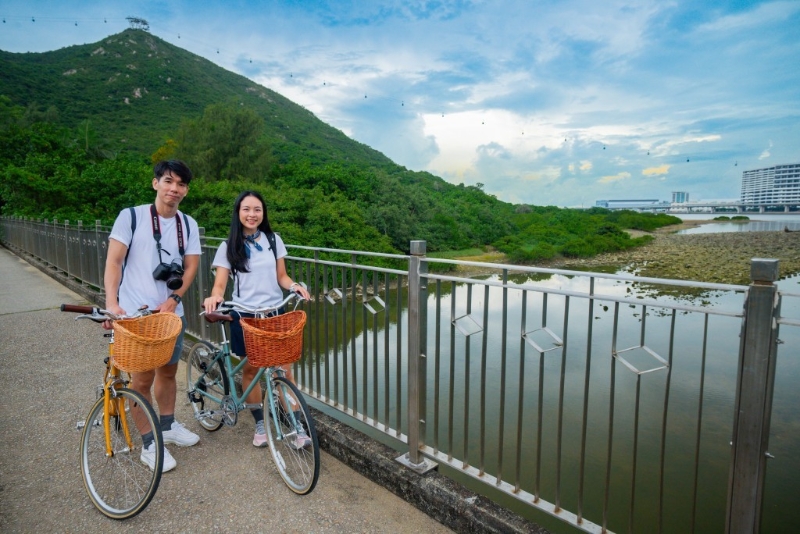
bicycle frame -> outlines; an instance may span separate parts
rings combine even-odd
[[[111,417],[124,413],[125,407],[124,405],[125,401],[122,397],[117,397],[114,388],[117,384],[128,385],[121,375],[121,371],[113,364],[113,358],[114,335],[112,330],[110,334],[109,345],[109,359],[106,368],[104,379],[104,430],[106,446],[106,457],[113,457],[113,451],[111,439]],[[119,417],[124,436],[129,450],[132,450],[133,444],[126,417]]]
[[[233,357],[224,321],[220,325],[222,341],[219,345],[219,349],[211,363],[212,364],[220,362],[225,370],[228,389],[231,393],[230,397],[234,404],[237,413],[249,408],[263,407],[259,405],[252,405],[245,402],[249,395],[265,375],[271,375],[278,372],[280,377],[285,375],[285,371],[280,367],[259,368],[250,384],[243,390],[241,395],[236,394],[235,374],[241,372],[248,360],[245,356],[234,366]],[[222,399],[209,392],[195,389],[195,393],[207,398],[216,403],[222,403]],[[267,391],[271,396],[272,390],[270,381],[266,380]]]
[[[214,357],[211,361],[209,370],[217,363],[224,369],[229,393],[226,397],[230,399],[236,414],[248,408],[268,408],[262,404],[247,404],[246,399],[254,389],[261,381],[264,376],[270,377],[275,374],[279,376],[286,376],[286,370],[281,366],[259,368],[249,385],[243,389],[241,395],[236,395],[236,388],[235,375],[242,371],[248,360],[246,356],[234,365],[228,334],[228,330],[225,324],[230,320],[220,320],[220,325],[222,341],[217,345]],[[198,395],[213,402],[221,407],[224,399],[202,388],[196,387],[208,372],[207,370],[192,384],[186,384],[192,389],[188,395]],[[249,310],[245,308],[239,311],[247,311],[253,313],[258,318],[268,317],[288,303],[294,297],[290,295],[279,305],[273,308],[258,310]],[[273,391],[271,380],[265,379],[266,387],[265,398],[272,399]],[[198,419],[216,414],[216,410],[203,410],[195,414]],[[226,410],[221,409],[222,420],[224,424],[231,426],[236,423],[231,423],[226,420]],[[275,422],[275,410],[274,403],[270,402],[269,409]],[[278,427],[277,433],[282,440],[285,436]],[[294,427],[297,427],[293,413],[290,417]],[[300,303],[299,299],[294,308]],[[239,306],[233,303],[224,303]]]

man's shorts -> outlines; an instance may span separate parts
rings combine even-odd
[[[172,356],[170,360],[166,365],[170,365],[177,364],[181,358],[183,345],[184,335],[186,328],[186,320],[183,316],[181,317],[182,325],[181,331],[176,341],[174,350]]]

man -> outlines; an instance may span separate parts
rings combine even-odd
[[[187,194],[192,176],[190,169],[180,160],[162,161],[155,165],[152,185],[156,193],[155,204],[124,209],[120,212],[111,231],[104,277],[107,310],[120,315],[135,311],[143,306],[162,312],[174,312],[183,320],[183,328],[177,340],[171,360],[164,366],[152,371],[132,374],[131,388],[141,393],[152,403],[150,391],[152,386],[160,414],[160,423],[165,443],[191,447],[199,441],[199,436],[191,432],[174,419],[177,389],[176,375],[181,353],[186,322],[183,316],[182,298],[193,281],[199,265],[201,250],[198,226],[194,219],[178,211],[179,204]],[[143,442],[142,462],[153,468],[155,463],[155,450],[152,431],[141,427]],[[177,463],[165,447],[163,472],[173,469]]]

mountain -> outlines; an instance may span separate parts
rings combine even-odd
[[[210,236],[224,237],[229,229],[232,200],[243,190],[258,190],[267,200],[270,221],[289,243],[328,248],[385,252],[408,251],[411,240],[426,240],[429,252],[445,253],[492,245],[514,262],[534,263],[560,255],[583,256],[637,246],[647,239],[632,239],[621,228],[650,229],[673,221],[644,214],[622,215],[604,210],[574,211],[551,207],[515,206],[484,193],[481,186],[454,185],[427,172],[415,172],[398,165],[379,152],[353,140],[279,94],[141,30],[130,29],[93,44],[73,46],[46,53],[0,53],[0,211],[5,215],[110,222],[123,207],[152,201],[150,157],[183,156],[198,177],[181,207],[201,221]]]
[[[11,53],[0,50],[0,93],[10,97],[13,103],[26,107],[33,105],[57,109],[60,123],[73,128],[86,120],[114,153],[124,149],[150,155],[175,133],[183,118],[200,116],[207,105],[226,102],[251,108],[266,120],[266,135],[279,159],[305,157],[318,163],[338,161],[381,167],[394,165],[389,158],[365,145],[352,140],[340,131],[321,121],[309,111],[277,93],[242,76],[226,70],[201,57],[170,44],[143,30],[129,29],[93,44],[77,45],[45,53]]]

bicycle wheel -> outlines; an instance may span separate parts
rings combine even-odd
[[[201,393],[207,393],[219,399],[229,394],[229,386],[225,369],[220,361],[213,361],[217,354],[217,350],[215,346],[208,342],[202,340],[195,343],[189,353],[186,366],[186,380],[189,399],[196,417],[201,426],[208,431],[212,432],[220,429],[223,425],[223,416],[219,408],[221,403]],[[206,412],[216,409],[218,413],[212,416]]]
[[[318,437],[306,401],[294,384],[284,377],[273,377],[271,399],[269,389],[265,390],[264,402],[269,449],[280,475],[291,490],[300,495],[306,495],[313,490],[318,480],[320,464],[320,455]]]
[[[98,399],[90,412],[83,429],[80,445],[80,460],[82,477],[89,496],[95,506],[105,515],[114,519],[128,519],[138,514],[147,506],[155,494],[161,479],[164,455],[163,441],[158,418],[150,405],[140,393],[123,388],[116,390],[117,398],[112,399],[110,414],[110,432],[112,455],[107,457],[104,424],[104,398]],[[156,452],[155,466],[152,470],[141,461],[142,439],[134,421],[134,405],[140,421],[146,421],[152,430]],[[129,433],[130,445],[126,438],[123,423],[123,417]]]

